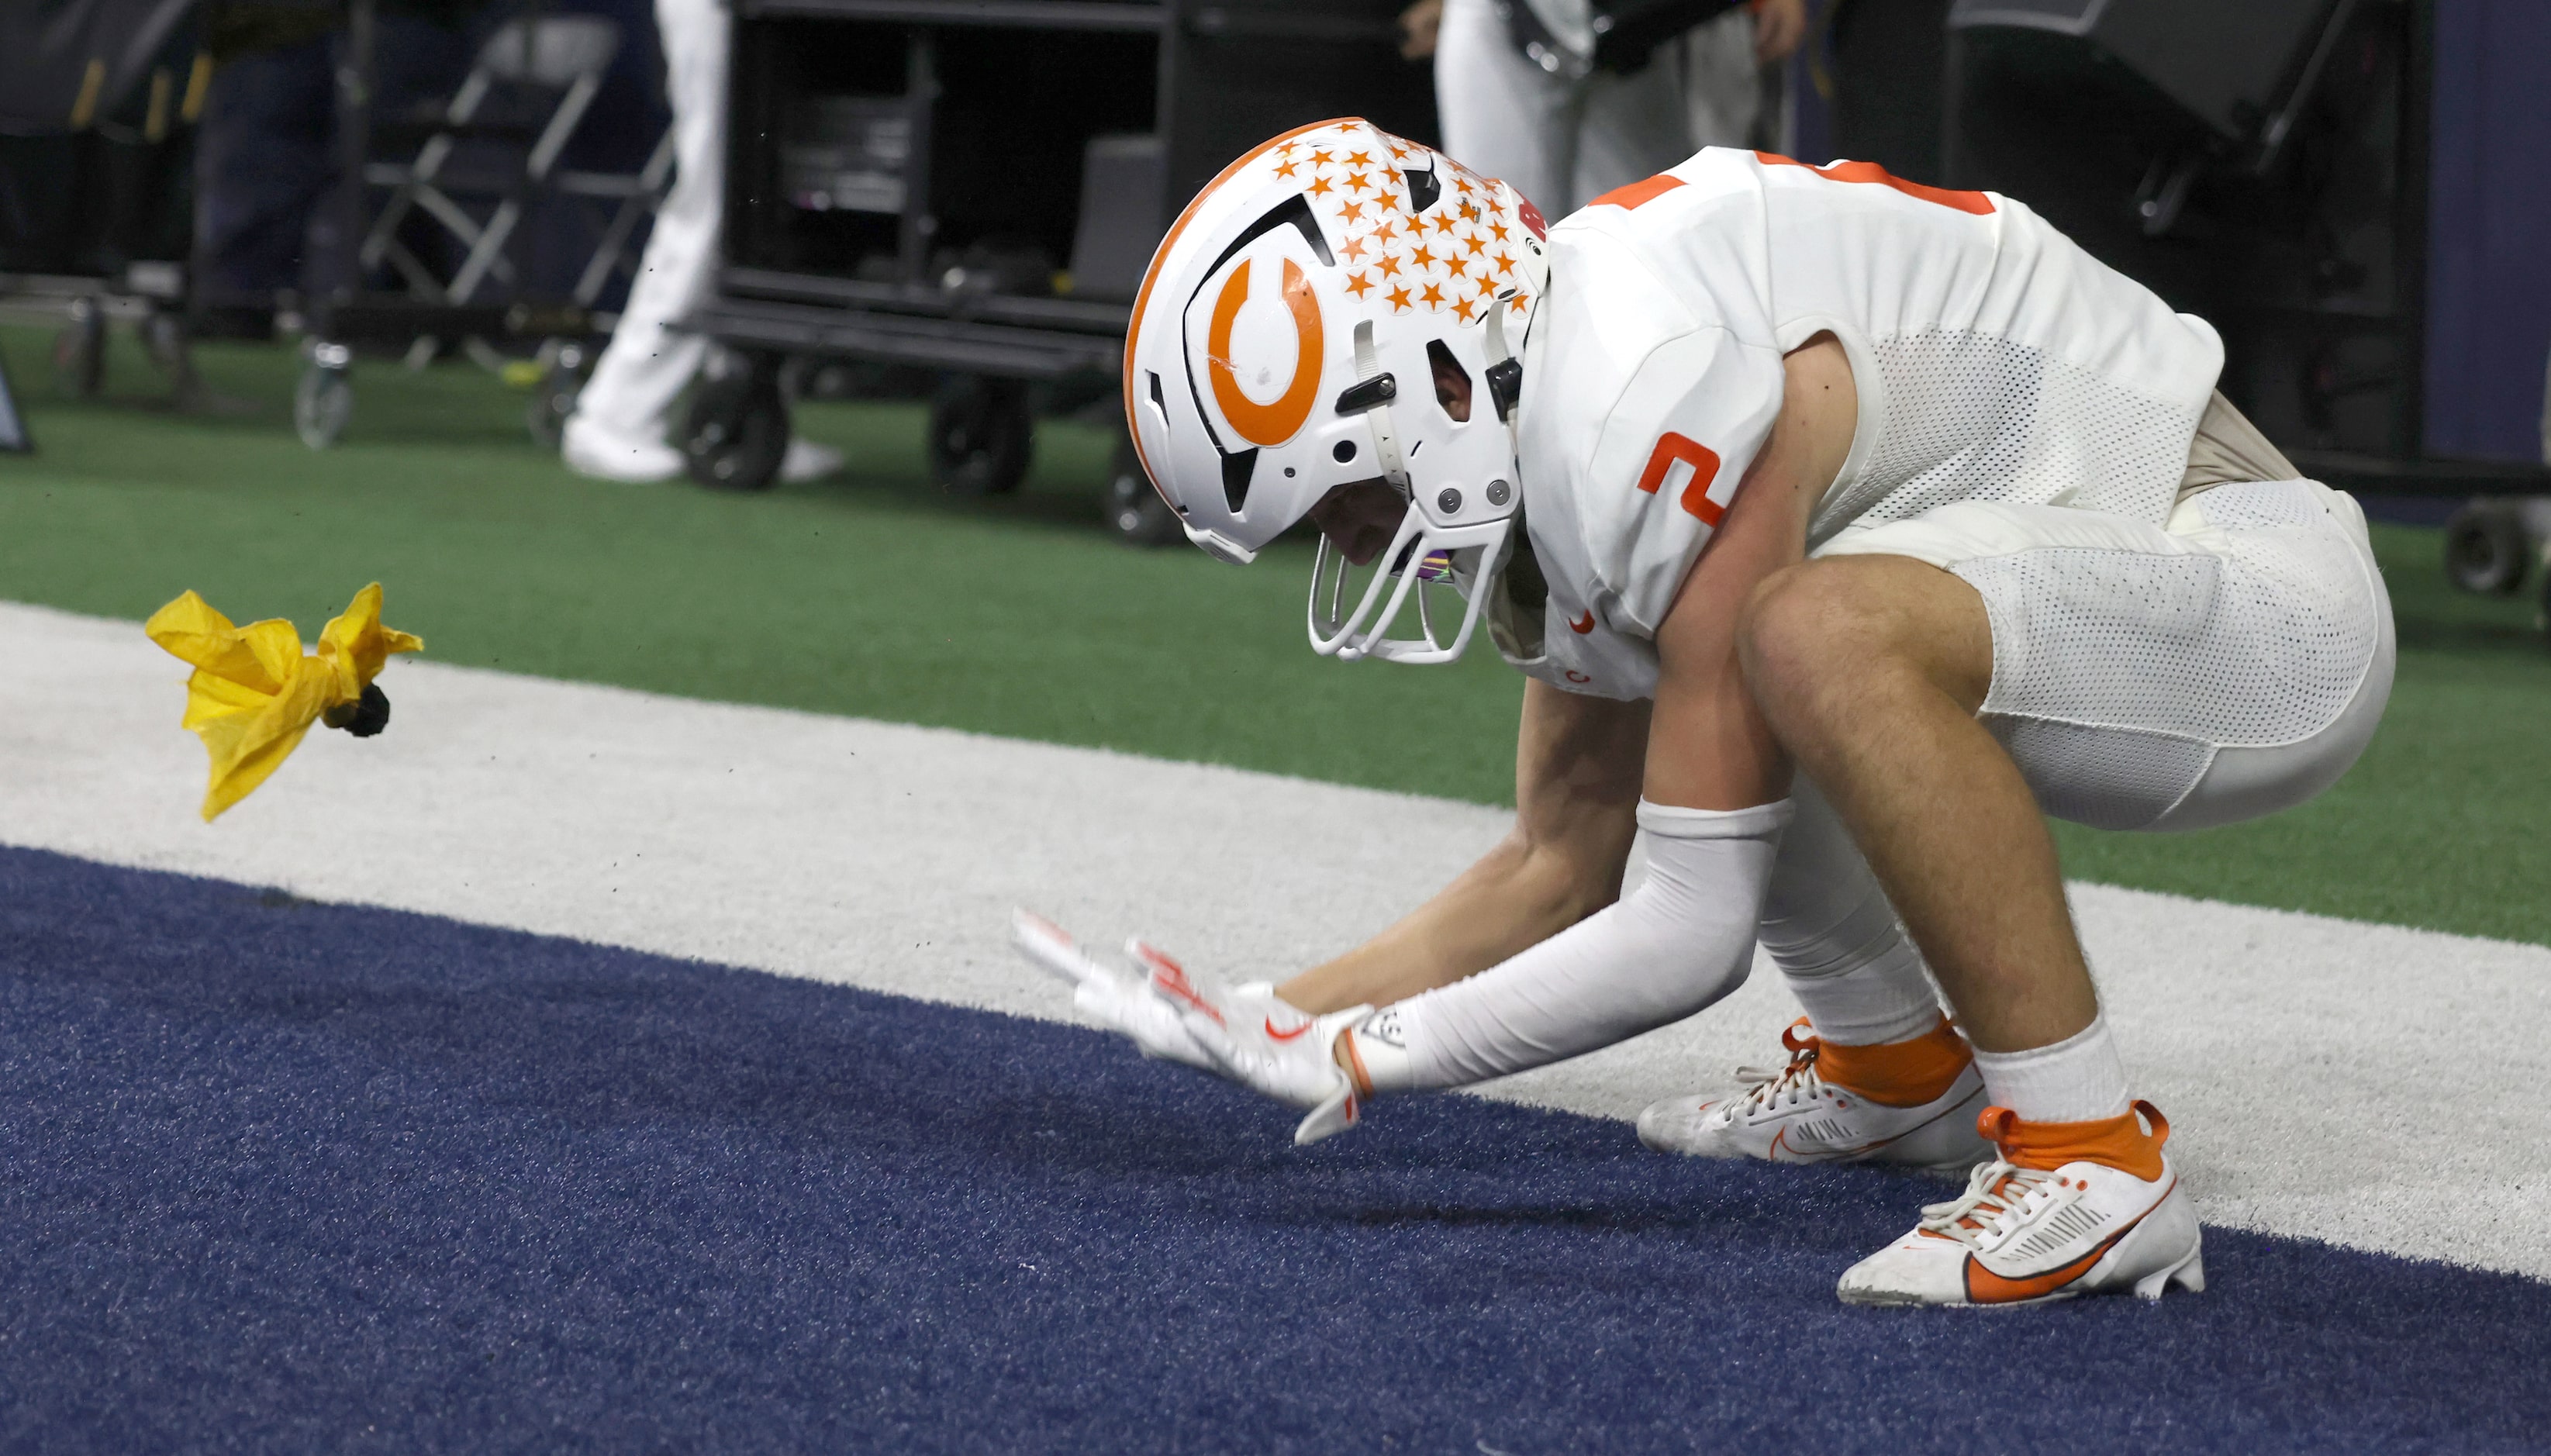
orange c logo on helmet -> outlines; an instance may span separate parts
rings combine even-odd
[[[1236,432],[1255,446],[1277,447],[1294,436],[1308,419],[1318,388],[1324,341],[1322,318],[1307,276],[1289,260],[1283,261],[1281,295],[1295,325],[1297,356],[1291,381],[1282,396],[1264,406],[1249,399],[1242,391],[1229,362],[1231,332],[1237,315],[1247,299],[1251,263],[1245,260],[1232,272],[1217,297],[1210,320],[1207,341],[1210,383],[1217,404]]]

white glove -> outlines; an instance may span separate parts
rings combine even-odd
[[[1190,973],[1155,949],[1137,940],[1128,949],[1150,972],[1152,992],[1177,1007],[1190,1042],[1205,1053],[1223,1075],[1266,1095],[1309,1111],[1295,1131],[1295,1144],[1309,1144],[1352,1126],[1360,1119],[1362,1098],[1354,1082],[1334,1059],[1334,1039],[1373,1009],[1368,1005],[1316,1016],[1285,1003],[1265,982],[1233,986]]]
[[[1189,1036],[1178,1007],[1152,990],[1147,974],[1116,970],[1091,958],[1058,925],[1023,909],[1013,916],[1013,943],[1033,964],[1073,986],[1073,1005],[1088,1017],[1128,1037],[1145,1056],[1170,1061],[1222,1075],[1222,1067]]]

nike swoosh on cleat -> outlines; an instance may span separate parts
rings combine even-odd
[[[1887,1146],[1893,1139],[1888,1139],[1858,1147],[1823,1151],[1802,1150],[1789,1145],[1786,1138],[1789,1127],[1784,1126],[1776,1131],[1775,1138],[1766,1150],[1766,1161],[1782,1162],[1780,1155],[1786,1152],[1795,1163],[1808,1164],[1850,1161]]]
[[[1572,631],[1581,635],[1589,634],[1593,629],[1595,622],[1594,614],[1589,609],[1581,617],[1568,623]]]
[[[1278,1029],[1269,1017],[1265,1023],[1266,1034],[1272,1039],[1278,1041],[1289,1041],[1297,1038],[1311,1028],[1312,1022],[1306,1021],[1287,1029]]]
[[[1977,1304],[2025,1301],[2053,1295],[2085,1275],[2153,1210],[2149,1208],[2085,1255],[2054,1270],[2015,1279],[2000,1276],[1983,1265],[1972,1252],[1966,1257],[1965,1284],[1969,1301]],[[2161,1197],[2156,1199],[2152,1208],[2158,1208],[2171,1191],[2166,1188]]]
[[[1830,1156],[1836,1161],[1849,1161],[1871,1156],[1925,1129],[1956,1111],[1972,1098],[1972,1092],[1969,1098],[1963,1098],[1911,1127],[1905,1129],[1897,1134],[1856,1147],[1837,1151]]]

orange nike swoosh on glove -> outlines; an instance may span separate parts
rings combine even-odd
[[[1572,620],[1568,624],[1573,631],[1581,635],[1589,634],[1595,625],[1594,614],[1588,609],[1582,617]]]
[[[1270,1038],[1279,1041],[1289,1041],[1298,1037],[1311,1028],[1312,1022],[1306,1021],[1287,1029],[1279,1030],[1269,1017],[1265,1022],[1265,1030]]]

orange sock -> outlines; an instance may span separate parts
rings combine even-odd
[[[1915,1106],[1942,1095],[1974,1058],[1967,1041],[1943,1017],[1931,1031],[1908,1040],[1873,1045],[1846,1045],[1819,1040],[1816,1062],[1816,1075],[1823,1081],[1853,1092],[1872,1101],[1888,1106]]]
[[[2151,1103],[2138,1100],[2128,1112],[2112,1118],[2067,1123],[2025,1122],[2007,1107],[1990,1106],[1979,1116],[1979,1132],[1997,1146],[2003,1159],[2014,1166],[2050,1172],[2072,1162],[2092,1162],[2120,1170],[2148,1182],[2160,1179],[2164,1171],[2161,1150],[2169,1134],[2169,1123]],[[2149,1133],[2137,1122],[2138,1111],[2151,1125]]]

